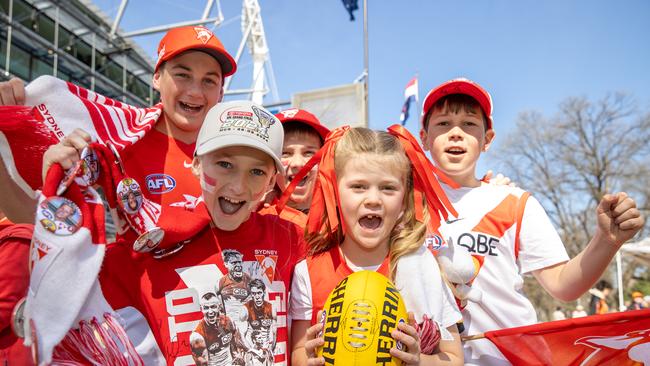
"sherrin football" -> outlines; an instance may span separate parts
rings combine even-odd
[[[341,281],[332,291],[326,300],[320,320],[324,325],[323,330],[324,346],[318,350],[318,355],[323,357],[326,365],[366,366],[371,365],[402,365],[401,360],[393,358],[388,351],[394,346],[401,350],[402,344],[394,340],[391,335],[392,330],[396,328],[398,323],[407,321],[407,312],[403,301],[399,293],[392,283],[383,275],[373,271],[360,271],[352,274]]]

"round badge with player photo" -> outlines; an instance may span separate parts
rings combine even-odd
[[[137,252],[144,253],[150,252],[159,246],[163,239],[165,234],[163,230],[157,227],[156,227],[140,235],[135,241],[133,245],[133,250]]]
[[[91,147],[87,147],[82,150],[80,155],[80,159],[81,163],[80,169],[77,173],[76,178],[77,183],[82,186],[90,186],[96,183],[99,177],[100,171],[100,166],[97,154],[95,152]]]
[[[18,301],[14,307],[11,318],[11,324],[12,330],[15,335],[20,338],[24,338],[24,311],[26,298],[23,298]]]
[[[143,200],[142,193],[140,186],[134,179],[130,178],[123,178],[119,183],[117,188],[117,192],[118,202],[123,211],[129,214],[133,215],[137,214],[142,205]]]
[[[59,185],[56,194],[61,196],[74,180],[79,185],[83,187],[87,187],[96,183],[99,177],[99,171],[100,173],[98,157],[92,148],[87,147],[82,150],[80,155],[80,159],[69,169],[65,171],[64,176]]]
[[[80,159],[79,161],[75,162],[73,166],[64,172],[64,176],[57,188],[56,194],[59,195],[63,194],[66,190],[72,183],[80,170],[81,170],[82,162]]]
[[[81,211],[77,205],[67,198],[57,196],[53,196],[44,200],[39,204],[36,215],[36,221],[40,223],[45,229],[54,234],[60,236],[66,236],[74,234],[82,226],[83,218]]]

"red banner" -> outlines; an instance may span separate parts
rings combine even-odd
[[[516,366],[546,365],[589,366],[601,365],[634,366],[650,365],[650,309],[591,316],[486,332],[485,336],[493,342],[510,362]]]

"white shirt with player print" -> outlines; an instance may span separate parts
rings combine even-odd
[[[506,186],[485,185],[475,188],[453,189],[441,183],[446,193],[459,215],[441,226],[440,230],[448,242],[453,242],[457,249],[464,249],[474,256],[482,257],[483,263],[479,273],[472,286],[482,291],[482,300],[478,303],[468,302],[462,312],[465,329],[462,335],[475,335],[486,331],[527,325],[537,323],[537,316],[532,304],[526,297],[522,291],[525,274],[569,260],[563,244],[544,209],[536,199],[531,196],[526,202],[519,237],[519,251],[517,257],[514,250],[517,222],[517,207],[520,197],[525,193],[522,189]],[[465,365],[510,365],[498,349],[487,339],[464,341]]]

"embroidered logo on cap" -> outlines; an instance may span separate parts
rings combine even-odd
[[[267,142],[268,142],[269,138],[268,132],[271,125],[275,124],[275,118],[270,114],[252,105],[251,107],[257,118],[254,118],[253,114],[247,111],[237,110],[229,110],[225,112],[225,118],[221,118],[223,122],[219,128],[219,132],[223,132],[236,131],[249,133]]]
[[[165,49],[165,45],[163,45],[158,54],[158,59],[162,59],[164,56],[166,50]]]
[[[194,31],[196,32],[196,38],[202,42],[204,44],[206,44],[214,34],[211,31],[204,27],[196,26],[198,27],[194,27]]]
[[[269,137],[268,134],[269,129],[275,122],[274,116],[273,116],[265,111],[258,108],[252,105],[252,108],[259,120],[261,127],[260,131],[261,137],[267,142]]]
[[[280,112],[283,116],[283,117],[287,119],[295,117],[299,110],[297,109],[289,109]]]

